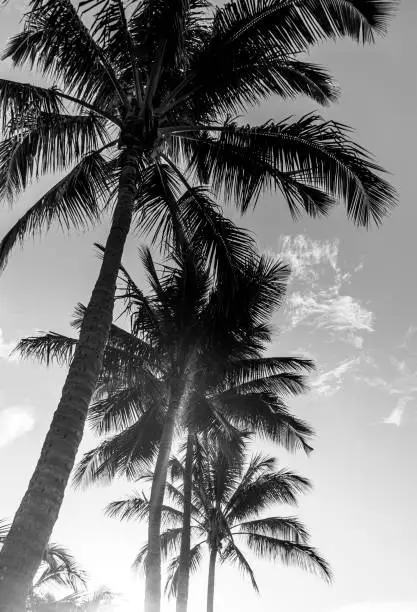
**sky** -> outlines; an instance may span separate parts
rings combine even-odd
[[[240,219],[233,209],[226,210],[234,219],[255,232],[261,249],[289,261],[293,270],[285,305],[276,316],[277,334],[269,353],[278,355],[299,354],[313,357],[318,365],[308,395],[291,402],[291,409],[314,426],[317,433],[312,456],[292,455],[263,442],[262,450],[277,455],[282,466],[288,466],[311,478],[315,489],[301,501],[297,512],[310,529],[313,543],[331,563],[335,578],[331,587],[300,571],[254,559],[261,595],[256,595],[236,571],[220,567],[216,592],[216,610],[237,609],[248,612],[261,606],[264,612],[371,612],[417,612],[417,561],[415,550],[417,435],[417,329],[415,161],[416,107],[417,98],[415,69],[417,2],[404,0],[387,36],[372,47],[361,47],[347,41],[324,45],[311,53],[311,60],[327,66],[342,87],[340,102],[320,113],[355,127],[355,136],[390,172],[401,202],[381,229],[368,231],[355,228],[345,219],[343,209],[335,210],[326,221],[303,219],[294,224],[280,196],[263,196],[254,212]],[[11,517],[25,490],[59,396],[66,371],[8,357],[17,340],[42,329],[70,333],[69,322],[76,302],[86,302],[100,266],[92,243],[104,240],[109,226],[107,221],[93,231],[64,234],[57,229],[26,243],[23,249],[16,249],[0,279],[0,517]],[[69,488],[52,538],[69,547],[91,574],[93,586],[103,583],[123,593],[124,611],[142,609],[143,579],[130,571],[130,564],[145,538],[145,525],[123,524],[102,516],[105,504],[130,492],[133,485],[121,481],[109,487],[98,487],[83,492]],[[253,123],[313,110],[315,106],[303,99],[287,103],[275,98],[249,114]],[[11,208],[4,204],[0,213],[0,235],[4,234],[21,213],[50,185],[50,177],[34,187]],[[17,28],[23,2],[16,0],[1,11],[0,38],[3,42]],[[207,567],[192,581],[190,610],[203,610]],[[130,236],[123,261],[132,274],[142,278],[136,254],[139,238]],[[81,451],[94,446],[92,432],[86,432]],[[0,63],[0,75],[7,75],[8,66]]]

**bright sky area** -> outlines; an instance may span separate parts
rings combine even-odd
[[[313,542],[332,565],[336,579],[331,587],[297,570],[253,560],[261,592],[258,597],[237,572],[222,567],[218,572],[216,610],[306,612],[417,612],[417,561],[415,550],[417,435],[417,296],[415,266],[417,209],[415,200],[416,78],[415,74],[417,2],[404,0],[387,36],[374,47],[357,47],[346,41],[313,50],[311,59],[330,68],[343,90],[340,102],[322,113],[355,127],[357,139],[392,173],[391,179],[400,192],[400,206],[378,231],[357,230],[345,220],[342,210],[335,211],[327,221],[292,221],[280,197],[263,197],[254,213],[250,213],[240,222],[255,231],[261,249],[285,256],[292,264],[293,274],[286,305],[276,317],[280,329],[270,353],[313,355],[321,369],[312,379],[311,393],[291,405],[292,410],[312,423],[318,432],[313,455],[292,457],[263,443],[262,448],[277,454],[281,462],[312,478],[315,490],[301,501],[298,513],[310,528]],[[104,240],[108,227],[107,221],[93,231],[66,236],[57,229],[14,252],[0,282],[0,517],[11,517],[25,490],[58,399],[65,371],[7,358],[17,339],[41,329],[67,333],[74,304],[87,301],[99,264],[92,243]],[[95,584],[103,583],[126,594],[125,610],[141,610],[143,581],[130,571],[130,564],[145,538],[145,525],[124,524],[103,517],[102,510],[107,502],[129,493],[133,485],[120,482],[109,488],[94,488],[82,493],[69,488],[53,538],[69,547],[89,571]],[[276,98],[250,114],[251,122],[300,114],[314,108],[306,99],[284,104]],[[45,180],[21,199],[13,210],[3,207],[0,219],[0,235],[4,234],[20,213],[46,189]],[[23,2],[15,1],[0,12],[0,39],[3,43],[17,28]],[[192,582],[190,610],[203,610],[207,566]],[[141,278],[136,256],[138,237],[131,236],[123,260],[130,271]],[[83,451],[95,444],[91,433],[85,435]],[[5,75],[8,67],[0,64],[0,74]]]

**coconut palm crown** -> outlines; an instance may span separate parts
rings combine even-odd
[[[244,455],[230,460],[219,449],[213,452],[213,446],[198,442],[194,448],[191,514],[191,527],[192,541],[190,561],[190,569],[192,573],[200,571],[206,548],[210,556],[208,583],[207,612],[213,611],[216,562],[233,564],[249,579],[254,589],[259,591],[254,572],[246,556],[246,549],[261,558],[266,558],[317,573],[326,580],[331,580],[331,572],[328,564],[310,544],[308,531],[298,519],[292,516],[264,516],[271,505],[297,503],[297,495],[310,489],[309,481],[289,470],[277,468],[275,459],[260,454],[254,455],[245,461]],[[164,508],[164,530],[161,534],[160,541],[164,558],[169,561],[166,588],[168,596],[177,596],[184,496],[183,480],[184,476],[184,463],[174,457],[171,462],[170,478],[167,484]],[[125,499],[110,503],[105,510],[108,515],[124,520],[146,520],[149,512],[149,501],[145,492],[137,492]],[[144,544],[133,563],[135,567],[147,566],[148,545]],[[142,477],[150,478],[151,474]]]

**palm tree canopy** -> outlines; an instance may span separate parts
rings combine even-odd
[[[257,433],[292,450],[301,448],[309,452],[312,430],[306,423],[289,413],[285,401],[287,396],[301,394],[305,388],[305,375],[315,367],[311,361],[295,357],[263,357],[262,353],[271,336],[269,321],[275,309],[282,302],[288,276],[288,267],[265,256],[252,256],[242,263],[242,270],[235,273],[234,290],[230,296],[230,286],[212,282],[213,278],[194,259],[178,255],[175,263],[158,272],[149,251],[143,249],[141,256],[152,292],[146,296],[124,268],[121,272],[123,286],[120,295],[131,323],[130,333],[117,326],[112,326],[94,402],[90,407],[89,420],[94,430],[106,438],[99,446],[85,455],[76,472],[76,482],[113,478],[118,473],[135,479],[142,469],[151,465],[158,447],[166,411],[168,387],[173,377],[181,376],[190,360],[190,354],[194,354],[194,389],[189,409],[182,416],[181,423],[195,431],[204,431],[224,442],[224,449],[242,432]],[[71,361],[77,340],[54,333],[48,334],[22,340],[17,347],[23,356],[61,363]],[[79,327],[84,311],[80,308],[73,323]]]
[[[172,189],[172,175],[181,181],[185,167],[201,182],[211,182],[217,193],[234,199],[243,211],[256,202],[262,189],[280,190],[294,215],[303,210],[312,215],[324,215],[336,201],[345,201],[348,215],[360,225],[381,221],[395,203],[395,192],[379,175],[381,170],[361,147],[351,140],[346,125],[324,120],[316,113],[297,119],[275,120],[260,126],[247,126],[231,118],[271,95],[290,97],[303,93],[322,105],[333,100],[338,93],[327,71],[302,59],[304,53],[320,41],[346,35],[359,42],[369,42],[385,31],[396,1],[383,0],[267,0],[260,2],[236,0],[218,8],[203,0],[181,3],[163,0],[82,0],[77,8],[71,0],[29,0],[22,31],[10,39],[3,57],[17,68],[32,71],[53,84],[48,87],[0,78],[0,108],[3,136],[0,145],[0,198],[12,200],[42,174],[60,172],[64,176],[25,213],[0,243],[0,262],[3,266],[13,245],[57,220],[64,228],[87,225],[96,221],[111,198],[120,172],[122,149],[137,150],[139,170],[152,169],[152,185],[141,177],[137,185],[137,219],[161,215],[161,187]],[[170,198],[163,193],[165,215]]]
[[[262,558],[267,558],[317,573],[327,580],[331,580],[331,572],[328,564],[309,543],[309,534],[305,526],[294,516],[263,516],[271,505],[282,504],[296,504],[298,495],[309,490],[310,484],[308,480],[286,469],[277,469],[275,459],[258,454],[245,461],[240,455],[231,461],[218,449],[199,443],[196,447],[193,465],[193,481],[191,514],[193,543],[191,547],[191,573],[198,568],[203,557],[204,546],[216,549],[221,563],[228,562],[236,565],[251,581],[253,587],[258,590],[254,573],[241,546]],[[168,565],[167,591],[169,595],[175,595],[178,577],[179,551],[182,528],[183,489],[182,480],[184,470],[183,462],[174,458],[171,463],[170,478],[166,488],[166,502],[164,506],[163,519],[165,530],[161,535],[161,549],[165,559],[171,559]],[[124,520],[146,520],[149,510],[149,501],[143,492],[133,494],[128,498],[110,503],[106,509],[106,515]],[[145,544],[137,555],[134,565],[141,568],[146,563],[147,545]]]

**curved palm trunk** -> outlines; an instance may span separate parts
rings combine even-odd
[[[190,553],[191,531],[191,510],[192,488],[192,471],[193,459],[194,439],[193,434],[188,434],[184,476],[184,498],[183,515],[179,570],[178,584],[176,606],[176,612],[187,612],[190,568]]]
[[[214,608],[214,596],[215,574],[217,554],[217,550],[214,546],[210,551],[209,570],[208,576],[207,599],[207,612],[213,612]]]
[[[66,487],[83,433],[89,404],[97,381],[112,320],[116,282],[125,242],[131,225],[137,178],[137,153],[127,150],[124,155],[124,162],[120,177],[118,198],[98,278],[92,293],[80,332],[78,344],[62,391],[62,395],[43,445],[40,457],[25,494],[17,511],[11,528],[0,554],[0,612],[23,612],[25,600],[58,516]]]

